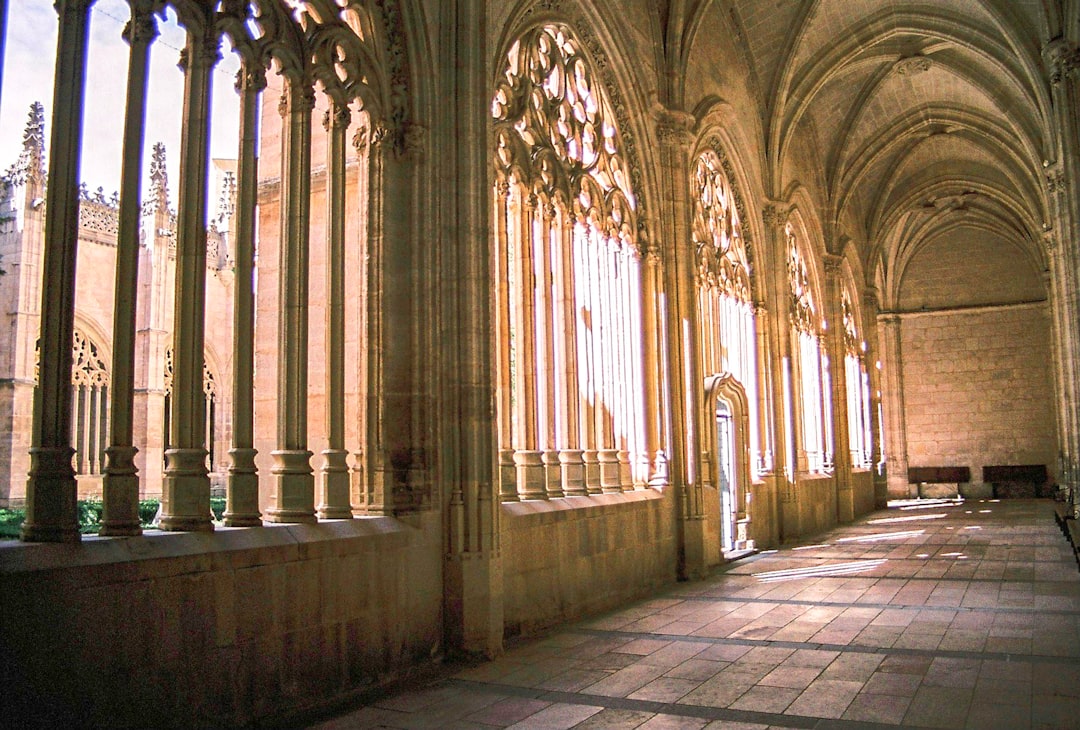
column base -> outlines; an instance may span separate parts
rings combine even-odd
[[[161,517],[158,524],[159,529],[167,531],[210,531],[214,529],[210,504],[210,483],[206,467],[207,450],[200,448],[176,449],[166,450],[166,467],[162,488]]]
[[[29,542],[77,542],[81,540],[78,526],[77,505],[77,487],[72,461],[74,450],[69,446],[55,447],[31,447],[30,452],[31,463],[27,486],[26,518],[20,530],[20,539]]]
[[[136,536],[142,534],[138,508],[139,488],[139,480],[134,462],[134,458],[138,450],[130,446],[111,446],[106,450],[107,464],[103,480],[103,518],[98,535],[103,536]]]
[[[307,450],[276,450],[271,453],[274,461],[271,471],[274,485],[272,498],[274,506],[267,510],[266,520],[275,523],[316,523],[314,503],[314,478],[310,460],[313,453]]]
[[[259,509],[259,481],[255,462],[256,450],[252,448],[243,448],[237,447],[230,450],[231,463],[227,473],[226,494],[226,508],[223,518],[225,525],[231,527],[247,527],[262,526],[262,519]]]
[[[586,492],[589,495],[594,495],[602,493],[600,465],[598,459],[598,451],[587,449],[582,451],[582,455]]]
[[[514,451],[509,449],[501,449],[498,453],[498,474],[500,499],[504,502],[515,502],[520,500],[517,490],[517,478],[514,460]]]
[[[621,493],[622,489],[620,479],[620,465],[618,461],[618,451],[613,449],[600,449],[597,453],[597,457],[599,464],[600,485],[603,493]]]
[[[545,485],[545,473],[541,452],[534,450],[516,450],[514,456],[519,498],[525,500],[545,499],[547,495]]]
[[[327,449],[323,451],[324,463],[321,469],[321,502],[317,509],[317,516],[322,519],[353,519],[352,508],[350,502],[350,487],[349,468],[347,462],[348,451],[344,450]]]
[[[562,484],[565,497],[587,496],[585,481],[584,464],[582,456],[582,450],[564,449],[559,452],[559,458]]]
[[[545,477],[545,490],[547,498],[564,498],[565,494],[562,488],[562,470],[558,452],[554,450],[544,450],[541,455],[541,460],[543,464]]]

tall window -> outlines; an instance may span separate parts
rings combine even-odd
[[[703,376],[730,373],[743,387],[748,395],[751,462],[755,469],[761,469],[763,462],[760,451],[758,421],[756,338],[750,269],[733,190],[717,154],[709,149],[698,158],[692,180],[694,213],[692,233],[697,259],[696,275],[702,367]]]
[[[203,429],[204,437],[204,446],[207,450],[207,470],[214,473],[217,468],[215,443],[217,435],[217,389],[216,380],[213,374],[206,365],[204,359],[203,372],[203,391],[205,400],[204,423]],[[163,451],[169,449],[171,415],[174,365],[173,349],[170,345],[166,350],[165,357],[164,384],[165,389],[164,408],[164,438]]]
[[[866,342],[861,338],[857,314],[854,307],[850,286],[845,282],[841,297],[841,303],[844,332],[845,361],[848,413],[848,426],[851,460],[853,466],[867,468],[872,467],[871,442],[871,415],[869,377],[865,365]]]
[[[639,252],[636,247],[636,200],[630,184],[614,114],[580,44],[566,25],[548,24],[527,31],[510,48],[491,104],[495,130],[495,282],[500,350],[498,368],[501,475],[503,499],[527,499],[622,491],[646,483],[647,463],[644,440]]]
[[[821,341],[820,322],[805,262],[794,227],[790,222],[786,228],[788,255],[787,263],[790,286],[790,311],[792,331],[794,380],[798,389],[799,421],[801,432],[797,465],[800,471],[822,472],[832,468],[831,432],[824,426],[831,421],[830,379]]]
[[[82,475],[98,475],[102,473],[108,436],[108,410],[109,374],[96,345],[80,331],[76,329],[73,336],[72,397],[72,423],[76,473]]]

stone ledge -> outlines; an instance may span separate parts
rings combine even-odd
[[[581,516],[581,511],[595,511],[588,517],[597,516],[617,510],[622,506],[646,503],[664,499],[664,493],[655,489],[650,488],[628,492],[559,498],[547,500],[532,500],[517,502],[506,502],[501,505],[503,515],[511,519],[524,518],[533,518],[544,522],[568,519]]]
[[[79,544],[0,542],[0,575],[124,564],[141,565],[163,560],[175,563],[174,570],[164,569],[164,573],[179,573],[210,569],[225,560],[232,567],[245,567],[284,560],[310,559],[321,551],[339,551],[342,542],[408,539],[407,534],[418,531],[391,517],[363,517],[350,520],[328,520],[313,524],[266,524],[262,527],[231,528],[222,526],[211,533],[149,531],[138,537],[110,537],[85,536]],[[152,572],[159,576],[163,574],[163,567],[159,562]]]

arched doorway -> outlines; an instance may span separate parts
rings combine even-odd
[[[748,538],[750,489],[751,481],[749,427],[749,412],[745,389],[729,372],[710,376],[705,380],[706,412],[712,415],[706,428],[710,446],[716,458],[712,459],[712,481],[718,489],[721,552],[726,556],[753,549],[753,541]]]

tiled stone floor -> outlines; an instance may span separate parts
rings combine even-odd
[[[743,730],[774,728],[954,728],[1022,730],[1080,728],[1080,576],[1070,548],[1054,521],[1054,503],[1045,500],[908,503],[875,513],[802,544],[745,558],[705,581],[675,585],[664,593],[510,648],[503,657],[315,725],[320,730],[351,728],[480,729],[501,728],[692,728]]]

